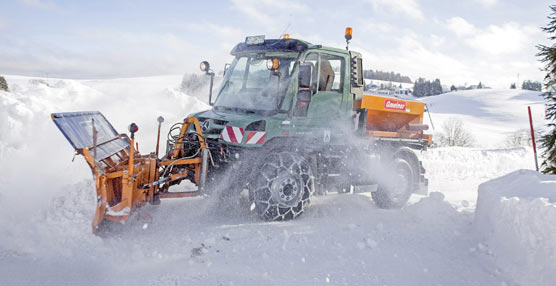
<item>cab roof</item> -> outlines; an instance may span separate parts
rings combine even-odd
[[[309,49],[318,49],[322,48],[328,50],[339,52],[345,52],[345,50],[338,49],[329,47],[324,47],[320,45],[314,45],[308,42],[302,40],[289,38],[291,39],[265,39],[264,43],[258,44],[254,44],[250,45],[244,42],[239,43],[232,49],[231,54],[235,56],[248,53],[275,52],[303,52]]]

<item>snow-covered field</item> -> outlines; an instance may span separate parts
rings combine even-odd
[[[510,135],[520,130],[529,130],[528,112],[527,107],[531,106],[533,121],[535,128],[542,128],[544,124],[545,106],[539,92],[532,91],[505,89],[501,90],[491,89],[479,89],[475,90],[467,90],[447,93],[422,99],[428,106],[431,112],[432,122],[437,130],[441,130],[444,121],[450,118],[456,118],[462,121],[465,129],[472,133],[476,146],[488,148],[497,148],[506,147],[505,142]],[[430,119],[425,115],[425,122],[430,125]]]
[[[236,206],[223,206],[205,198],[165,200],[160,206],[147,206],[119,232],[102,239],[91,234],[90,225],[94,211],[94,190],[88,168],[80,157],[72,163],[72,149],[50,120],[50,112],[88,110],[101,110],[120,132],[132,121],[139,125],[139,149],[144,152],[155,149],[156,116],[164,115],[166,128],[190,113],[208,108],[204,102],[179,91],[180,76],[81,81],[49,79],[48,85],[17,76],[6,76],[12,92],[0,92],[0,271],[0,285],[289,285],[530,285],[555,285],[556,258],[554,240],[554,196],[548,197],[546,193],[556,192],[554,176],[545,176],[530,184],[532,172],[520,171],[507,177],[481,185],[481,196],[489,198],[479,203],[481,211],[475,214],[479,185],[517,170],[534,168],[533,153],[530,147],[500,148],[508,133],[527,127],[527,104],[532,106],[536,125],[542,125],[543,105],[538,93],[515,90],[488,90],[451,93],[427,99],[437,129],[449,117],[461,117],[479,144],[473,148],[435,148],[421,154],[430,184],[430,197],[414,196],[408,206],[401,210],[383,210],[376,207],[367,194],[317,196],[306,214],[291,222],[263,223],[250,213],[246,201],[239,201]],[[510,182],[522,189],[507,192]],[[542,186],[546,192],[532,192]],[[532,198],[522,195],[530,189]],[[510,226],[519,223],[518,231]]]

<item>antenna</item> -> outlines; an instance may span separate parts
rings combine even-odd
[[[288,23],[283,31],[280,35],[280,38],[283,36],[290,27],[291,25],[291,20],[288,20]],[[292,15],[290,13],[290,19]]]

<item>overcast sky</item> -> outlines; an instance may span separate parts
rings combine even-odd
[[[278,37],[284,32],[313,43],[339,47],[345,47],[343,35],[345,26],[353,26],[354,32],[351,49],[364,53],[365,68],[399,72],[412,78],[425,77],[429,79],[440,78],[443,84],[476,84],[480,81],[489,86],[507,87],[519,77],[523,79],[542,80],[541,64],[537,62],[535,45],[546,42],[546,36],[539,28],[547,24],[548,6],[556,3],[546,0],[428,0],[294,1],[290,0],[158,1],[124,0],[120,1],[0,0],[0,74],[78,78],[110,78],[198,72],[198,62],[208,59],[216,70],[231,61],[230,50],[247,35],[263,34],[270,38]]]

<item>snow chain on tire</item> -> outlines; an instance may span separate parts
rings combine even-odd
[[[254,190],[253,197],[256,211],[263,219],[271,221],[276,221],[293,219],[302,214],[310,202],[310,198],[314,189],[314,180],[310,165],[308,161],[298,154],[287,152],[278,152],[270,155],[266,157],[254,180]]]

